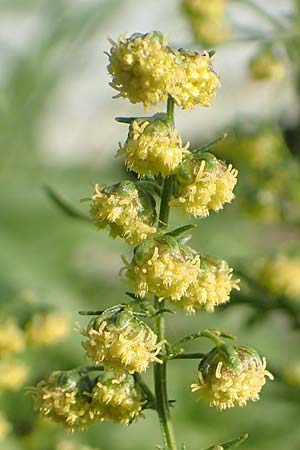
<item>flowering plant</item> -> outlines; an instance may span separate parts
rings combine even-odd
[[[93,365],[80,367],[66,372],[56,371],[30,391],[33,397],[35,409],[43,416],[72,429],[84,429],[94,421],[111,421],[127,425],[142,417],[146,409],[154,409],[158,415],[162,433],[163,449],[175,450],[177,446],[171,418],[167,386],[167,368],[170,360],[182,360],[190,358],[199,360],[198,384],[193,383],[191,387],[198,397],[221,410],[257,400],[267,377],[272,379],[271,373],[266,370],[266,361],[252,348],[227,345],[224,339],[234,339],[233,335],[217,330],[200,330],[171,343],[165,331],[165,314],[172,312],[174,306],[190,314],[202,309],[211,312],[221,304],[228,303],[232,289],[238,289],[239,280],[235,278],[227,262],[200,253],[187,245],[188,238],[183,234],[193,228],[190,224],[170,231],[168,226],[170,207],[177,207],[193,217],[201,218],[221,209],[234,198],[233,190],[237,180],[237,170],[214,156],[211,143],[195,149],[183,144],[174,121],[174,106],[189,110],[199,105],[208,107],[213,99],[220,80],[212,68],[211,55],[169,47],[166,37],[157,31],[144,34],[135,34],[127,38],[121,36],[117,42],[111,41],[108,70],[112,78],[111,86],[118,91],[117,97],[127,98],[133,103],[142,103],[146,110],[162,101],[167,101],[166,112],[149,117],[117,118],[119,122],[129,125],[128,138],[117,153],[125,158],[125,165],[138,176],[135,181],[122,181],[110,186],[96,185],[91,198],[90,214],[98,229],[107,228],[112,237],[120,237],[133,247],[132,259],[128,261],[123,257],[124,265],[121,275],[134,291],[126,293],[130,299],[105,310],[82,313],[93,316],[88,325],[80,330],[85,339],[82,345]],[[184,348],[189,341],[203,337],[211,340],[214,347],[207,353],[187,353]],[[151,366],[154,374],[154,394],[140,374]],[[232,449],[242,443],[248,436],[244,436],[213,448]]]

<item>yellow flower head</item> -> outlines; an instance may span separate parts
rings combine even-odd
[[[231,162],[242,163],[252,167],[256,170],[267,169],[281,162],[285,162],[288,155],[288,150],[287,148],[280,130],[275,127],[263,127],[258,129],[237,129],[230,132],[229,136],[216,145],[217,154],[221,157]]]
[[[196,154],[188,156],[177,174],[177,185],[174,197],[171,201],[170,204],[181,209],[194,217],[203,217],[208,216],[210,210],[218,211],[223,208],[224,203],[230,203],[234,197],[233,190],[237,181],[237,170],[233,169],[231,165],[227,166],[223,161],[219,160],[213,155],[209,153],[203,153],[199,155]]]
[[[169,298],[172,300],[179,300],[185,296],[191,286],[197,283],[197,278],[200,272],[200,261],[199,256],[195,255],[190,249],[180,246],[175,238],[168,236],[150,239],[136,248],[134,258],[130,264],[125,261],[126,267],[126,277],[138,296],[143,298],[147,294],[154,294],[160,299]]]
[[[29,388],[28,392],[32,395],[34,403],[34,408],[44,417],[58,423],[62,423],[65,427],[73,430],[78,428],[82,430],[86,428],[95,418],[94,410],[91,405],[91,399],[89,391],[91,390],[91,383],[86,376],[81,379],[67,372],[56,371],[49,376],[48,380],[39,382],[36,387]]]
[[[92,198],[90,213],[95,220],[96,226],[100,229],[108,227],[112,237],[121,236],[128,244],[135,245],[146,239],[150,235],[156,233],[156,228],[153,226],[156,218],[155,207],[155,203],[153,197],[145,191],[136,187],[135,184],[129,181],[124,181],[113,186],[109,186],[99,189],[98,185],[95,186],[95,192]]]
[[[100,376],[96,385],[92,391],[93,404],[98,419],[102,421],[111,421],[127,425],[141,416],[142,407],[144,403],[140,389],[136,385],[133,376],[125,372],[122,373],[104,372],[103,376]]]
[[[182,148],[182,142],[177,129],[174,129],[167,119],[166,114],[155,114],[152,118],[142,119],[136,119],[131,123],[128,138],[124,146],[120,148],[120,153],[125,153],[125,163],[128,168],[140,175],[156,175],[160,174],[165,177],[173,174],[182,162],[183,156],[187,151],[188,144]]]
[[[211,46],[216,45],[228,40],[230,33],[229,27],[226,22],[225,11],[227,4],[227,0],[183,0],[182,4],[184,10],[188,17],[194,35],[197,41],[199,41],[202,45]]]
[[[0,361],[0,390],[18,390],[24,383],[28,375],[28,369],[26,365],[22,362],[14,359],[4,359]]]
[[[137,33],[126,39],[123,35],[119,37],[118,42],[110,41],[112,45],[109,56],[109,60],[108,71],[112,77],[111,86],[119,92],[118,97],[124,97],[129,99],[131,103],[142,103],[146,109],[157,104],[159,102],[167,100],[169,86],[174,83],[175,77],[174,69],[175,61],[175,56],[167,46],[167,37],[158,32],[154,31],[146,34],[141,34]]]
[[[21,330],[18,326],[13,318],[8,318],[0,320],[0,358],[11,354],[16,353],[24,349],[24,345],[25,343],[23,334]]]
[[[157,356],[164,342],[157,343],[157,336],[145,322],[136,317],[131,309],[117,306],[108,309],[95,319],[92,319],[86,331],[81,329],[82,334],[89,339],[81,344],[89,357],[95,365],[102,363],[108,368],[113,368],[117,370],[126,370],[130,373],[145,371],[151,362],[161,362]]]
[[[280,296],[285,296],[296,302],[300,302],[300,256],[296,254],[292,255],[282,253],[272,257],[266,258],[263,263],[260,272],[259,277],[261,284],[269,290],[272,294]]]
[[[10,431],[11,430],[11,426],[8,422],[1,413],[0,415],[0,441],[4,440],[7,435]]]
[[[248,347],[233,347],[224,345],[214,349],[207,355],[201,361],[198,369],[199,383],[191,386],[193,392],[197,392],[200,399],[221,410],[237,406],[245,406],[248,400],[255,401],[259,399],[259,393],[266,382],[265,377],[273,379],[272,374],[266,370],[266,362],[265,358],[261,358],[256,351]]]
[[[197,283],[192,285],[188,291],[186,296],[182,298],[180,302],[176,302],[175,305],[184,309],[189,313],[193,313],[198,309],[203,309],[209,312],[214,311],[215,307],[225,303],[229,301],[232,289],[239,289],[239,279],[232,279],[232,270],[224,260],[219,261],[209,258],[201,257],[201,271],[197,279]]]
[[[48,312],[46,313],[38,313],[33,315],[30,320],[25,327],[25,336],[28,342],[33,345],[51,345],[56,343],[63,339],[67,334],[69,330],[69,319],[67,315],[63,313]]]
[[[281,80],[284,76],[286,71],[284,63],[282,59],[274,54],[275,53],[268,49],[262,49],[252,58],[249,64],[250,73],[253,79],[258,80]]]
[[[193,109],[196,105],[201,105],[206,107],[210,106],[215,96],[216,89],[219,85],[219,78],[212,69],[209,53],[200,54],[198,53],[181,49],[173,53],[176,54],[178,65],[176,69],[177,75],[177,81],[169,92],[177,105],[183,109]]]

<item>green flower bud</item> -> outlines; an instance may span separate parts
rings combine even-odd
[[[236,347],[223,345],[215,348],[210,352],[201,360],[198,368],[199,384],[191,384],[192,392],[197,392],[199,399],[206,401],[212,406],[222,410],[236,406],[245,406],[248,400],[255,401],[259,399],[259,394],[266,381],[265,376],[272,380],[273,376],[270,372],[266,370],[266,362],[265,358],[261,358],[255,350],[249,347]]]
[[[125,153],[125,163],[128,168],[140,175],[155,175],[160,174],[165,177],[173,174],[182,162],[183,156],[187,151],[189,144],[182,148],[182,142],[178,132],[169,122],[166,114],[159,113],[150,118],[134,120],[130,125],[129,134],[125,145],[121,148],[119,153]]]
[[[100,189],[98,185],[95,186],[95,192],[92,198],[90,213],[95,220],[96,226],[100,229],[108,227],[112,237],[120,236],[126,240],[130,245],[135,245],[156,232],[156,228],[153,226],[156,218],[155,202],[152,196],[145,191],[137,187],[133,182],[128,181],[124,181],[112,186],[107,186]]]
[[[92,391],[93,405],[95,409],[97,418],[103,421],[112,421],[114,422],[128,425],[133,421],[142,416],[142,408],[144,403],[142,393],[140,389],[135,383],[133,376],[125,372],[120,374],[110,371],[102,373],[98,379],[97,383]]]
[[[151,362],[161,362],[156,356],[159,352],[164,342],[157,343],[157,336],[146,323],[134,315],[130,307],[126,307],[119,309],[114,307],[107,310],[101,315],[96,318],[91,320],[86,330],[81,330],[82,334],[89,339],[81,344],[86,351],[88,357],[92,360],[95,365],[102,363],[108,368],[112,368],[123,371],[126,370],[131,373],[145,371]]]

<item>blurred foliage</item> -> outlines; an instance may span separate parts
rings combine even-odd
[[[84,309],[103,308],[123,300],[126,287],[118,282],[119,254],[127,251],[121,240],[111,241],[105,233],[97,233],[88,222],[72,220],[63,214],[46,195],[43,184],[51,186],[83,214],[87,214],[87,205],[79,205],[79,199],[89,195],[94,182],[108,183],[125,176],[116,164],[97,167],[91,164],[56,166],[46,162],[39,138],[41,120],[52,98],[59,90],[61,84],[76,67],[76,61],[85,50],[86,43],[104,23],[118,13],[119,2],[115,0],[74,3],[66,1],[2,0],[0,13],[42,15],[43,25],[27,51],[13,54],[2,78],[0,89],[0,133],[1,137],[0,160],[0,249],[0,303],[7,305],[25,291],[33,291],[39,304],[68,310],[74,323],[78,319],[77,310]],[[249,301],[239,297],[223,310],[212,315],[202,313],[188,318],[181,314],[167,318],[173,335],[208,327],[228,329],[239,336],[239,343],[255,346],[262,354],[266,355],[277,377],[276,381],[265,389],[261,401],[244,409],[236,409],[220,413],[194,401],[189,386],[195,380],[197,363],[193,361],[174,361],[170,363],[170,394],[176,401],[173,414],[178,437],[185,440],[188,449],[209,447],[215,442],[223,442],[246,431],[250,436],[242,448],[246,450],[279,450],[283,448],[298,450],[300,441],[299,418],[299,390],[282,383],[280,373],[289,362],[299,360],[299,326],[294,326],[292,317],[299,314],[299,305],[289,303],[259,289],[254,274],[254,280],[243,277],[242,293]],[[111,424],[95,425],[86,433],[75,433],[72,437],[58,426],[43,422],[33,412],[30,400],[21,389],[17,392],[4,391],[0,399],[1,411],[12,428],[6,439],[1,442],[1,450],[88,450],[84,445],[97,449],[114,450],[154,449],[154,442],[160,442],[158,423],[154,413],[148,411],[146,419],[127,428]],[[241,277],[253,267],[253,262],[287,241],[299,240],[299,227],[281,221],[266,223],[250,218],[241,211],[237,202],[227,207],[222,215],[214,214],[204,221],[198,221],[192,244],[203,251],[229,260],[232,266],[240,266]],[[54,369],[69,369],[83,362],[79,336],[74,331],[63,343],[51,347],[26,350],[23,357],[30,369],[28,384],[34,384]],[[299,128],[290,125],[282,131],[293,154],[299,150]],[[241,167],[237,197],[248,191],[243,179],[247,180],[246,170]],[[179,216],[173,215],[172,226],[179,225]],[[199,350],[193,343],[191,351]],[[299,200],[294,207],[299,209]]]

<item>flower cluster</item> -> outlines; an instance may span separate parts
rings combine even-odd
[[[134,120],[130,125],[129,134],[125,145],[120,148],[120,154],[125,153],[125,165],[140,176],[145,175],[157,175],[168,176],[174,173],[181,163],[189,145],[182,147],[182,142],[177,129],[174,129],[168,120],[166,114],[159,113],[150,118]]]
[[[253,79],[258,80],[280,80],[284,77],[286,70],[285,65],[281,57],[277,56],[274,52],[269,49],[262,49],[251,59],[249,65],[250,73]]]
[[[142,415],[143,398],[140,390],[136,384],[132,376],[125,372],[116,377],[116,375],[112,372],[105,372],[92,390],[92,397],[96,410],[96,416],[102,421],[110,421],[127,425]]]
[[[94,196],[92,196],[90,214],[95,220],[96,226],[100,229],[108,227],[112,237],[120,236],[124,238],[129,244],[133,245],[138,243],[145,239],[150,235],[155,233],[157,229],[153,226],[156,217],[155,212],[155,204],[152,196],[147,192],[136,187],[134,183],[128,181],[124,181],[112,186],[107,186],[101,189],[96,184]]]
[[[119,92],[119,96],[127,98],[133,103],[143,103],[146,109],[162,101],[166,101],[169,94],[173,97],[177,105],[184,109],[191,109],[198,105],[209,106],[215,95],[215,91],[219,84],[218,78],[211,68],[210,58],[208,54],[201,55],[195,52],[181,50],[174,50],[167,46],[167,38],[158,32],[152,32],[144,35],[140,34],[134,34],[128,38],[121,36],[117,42],[111,41],[112,45],[109,56],[108,70],[112,77],[111,86]]]
[[[92,319],[86,330],[81,330],[82,334],[89,339],[83,343],[83,347],[86,351],[87,355],[92,361],[96,365],[103,363],[105,367],[121,371],[127,370],[130,373],[145,371],[150,363],[155,362],[160,362],[157,356],[163,344],[164,343],[157,343],[157,336],[146,323],[135,316],[133,311],[128,307],[117,311],[114,307],[107,310],[95,319]]]
[[[57,423],[61,423],[67,428],[72,430],[76,428],[85,429],[95,418],[94,409],[90,407],[91,399],[88,394],[90,386],[86,383],[80,383],[76,377],[67,375],[68,373],[56,371],[49,376],[48,380],[39,382],[36,387],[29,388],[28,391],[33,397],[35,410],[39,411],[41,415]]]
[[[195,217],[203,217],[208,216],[210,210],[218,211],[223,208],[223,205],[232,201],[234,197],[233,190],[237,181],[237,170],[232,168],[232,164],[228,166],[223,162],[210,153],[199,154],[190,154],[185,160],[177,174],[177,183],[173,198],[170,203],[173,206],[178,208]]]
[[[273,375],[266,369],[266,362],[265,358],[261,358],[256,351],[248,347],[235,347],[223,346],[214,348],[200,363],[198,369],[199,383],[191,386],[193,392],[197,392],[199,398],[205,401],[221,410],[237,406],[245,406],[248,401],[255,401],[259,399],[259,394],[266,381],[266,377],[273,379]]]
[[[28,343],[34,345],[51,345],[62,340],[67,334],[69,330],[69,317],[65,313],[51,312],[45,313],[37,313],[33,315],[30,321],[26,323],[25,328],[25,336]]]
[[[228,24],[226,23],[225,12],[228,1],[226,0],[182,0],[182,7],[189,20],[195,39],[205,46],[214,46],[224,42],[230,37],[230,32]]]
[[[273,257],[269,257],[265,259],[261,267],[259,275],[259,279],[262,285],[266,288],[273,294],[279,296],[284,296],[294,301],[299,302],[300,300],[300,280],[299,276],[300,272],[300,256],[296,254],[292,255],[282,253]]]

